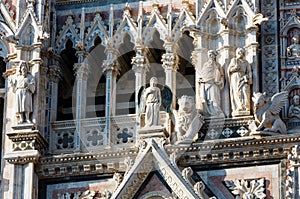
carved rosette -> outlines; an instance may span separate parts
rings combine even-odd
[[[247,180],[243,180],[245,179],[240,180],[236,180],[232,181],[231,180],[225,181],[225,185],[231,190],[232,194],[236,196],[238,198],[253,198],[262,199],[266,198],[265,189],[265,179],[263,178],[259,178],[261,179]]]

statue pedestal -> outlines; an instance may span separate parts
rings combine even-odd
[[[15,126],[12,126],[12,129],[16,131],[30,130],[34,130],[35,128],[34,124],[32,123],[21,123],[23,124],[19,124]]]
[[[250,111],[234,111],[233,113],[232,111],[232,116],[235,117],[243,116],[250,115]]]
[[[137,132],[139,139],[154,138],[164,138],[166,137],[165,132],[165,131],[164,127],[160,126],[152,126],[148,127],[143,127],[137,130]]]

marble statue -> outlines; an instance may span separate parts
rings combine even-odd
[[[286,126],[284,122],[280,118],[279,114],[281,110],[285,104],[288,97],[288,96],[287,92],[283,91],[272,96],[271,100],[268,100],[265,93],[254,93],[254,95],[252,99],[254,103],[254,108],[255,114],[254,112],[255,120],[258,125],[256,131],[260,131],[273,133],[277,133],[286,134],[287,132]]]
[[[159,88],[157,87],[158,81],[156,77],[152,77],[150,80],[150,87],[146,88],[143,94],[143,99],[142,99],[145,105],[145,127],[156,126],[158,126],[160,121],[160,115],[159,117],[161,102],[162,104],[161,93],[161,92]]]
[[[292,36],[292,43],[291,45],[287,47],[287,55],[288,59],[292,59],[299,58],[300,56],[300,50],[299,37],[294,36],[293,38]]]
[[[218,116],[223,115],[223,111],[221,109],[221,96],[220,91],[223,89],[224,85],[224,73],[223,69],[220,64],[216,61],[217,52],[213,50],[209,50],[211,51],[208,51],[208,56],[209,60],[204,64],[199,73],[199,78],[198,82],[200,83],[200,97],[203,107],[203,111],[205,115],[212,116]]]
[[[288,116],[289,118],[293,118],[300,119],[300,97],[297,95],[296,94],[293,98],[293,102],[291,106],[289,108],[288,112]]]
[[[30,114],[33,110],[32,101],[32,95],[35,91],[35,81],[34,77],[30,74],[28,66],[26,62],[25,61],[21,61],[18,72],[19,72],[16,77],[11,80],[11,84],[13,88],[13,90],[16,94],[16,115],[19,119],[18,123],[20,124],[25,122],[26,121],[28,123],[32,123],[30,118]]]
[[[232,114],[233,116],[244,115],[249,115],[250,113],[250,86],[252,83],[252,72],[251,67],[249,63],[245,58],[245,49],[243,48],[237,48],[236,53],[236,57],[232,59],[230,63],[227,71],[230,87],[230,98],[231,102]]]
[[[202,115],[196,110],[194,97],[185,95],[178,99],[179,108],[178,111],[174,110],[173,113],[175,117],[175,130],[177,138],[178,141],[182,141],[187,139],[192,140],[196,135],[204,122]]]

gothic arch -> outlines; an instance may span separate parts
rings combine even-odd
[[[69,15],[64,26],[63,26],[61,31],[59,32],[59,36],[58,36],[56,41],[56,45],[55,49],[58,54],[60,54],[62,50],[63,50],[65,46],[67,41],[70,40],[73,42],[73,48],[75,48],[77,40],[78,42],[79,40],[78,30],[75,25],[73,19],[71,15]]]
[[[161,191],[151,191],[153,192],[149,192],[145,194],[143,196],[142,195],[140,199],[167,199],[171,197],[171,195]]]
[[[85,49],[88,51],[90,51],[91,47],[94,46],[94,42],[97,37],[100,37],[101,39],[101,43],[104,47],[105,46],[107,42],[108,34],[105,26],[100,15],[100,13],[96,13],[94,19],[89,28],[87,34],[86,34],[84,43],[85,45]]]
[[[231,23],[231,28],[238,32],[245,32],[248,24],[248,22],[245,11],[242,6],[238,6],[230,11],[228,17],[230,25]]]

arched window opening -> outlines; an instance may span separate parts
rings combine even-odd
[[[131,70],[132,68],[132,58],[135,56],[134,45],[131,41],[131,38],[129,34],[125,33],[123,40],[123,43],[119,46],[118,50],[120,54],[120,55],[117,60],[120,68],[119,73],[120,73],[118,77],[117,76],[116,107],[116,114],[119,115],[131,114],[135,113],[135,98],[131,96],[133,95],[134,97],[135,91],[135,75],[133,70]]]
[[[184,95],[194,96],[195,94],[195,69],[192,63],[191,56],[194,49],[193,40],[193,38],[188,35],[188,32],[185,32],[182,36],[178,41],[177,44],[177,48],[176,52],[178,56],[179,60],[178,61],[178,72],[176,76],[176,94],[178,98]]]
[[[61,58],[60,62],[62,73],[62,78],[60,82],[59,83],[58,106],[57,113],[57,120],[68,120],[73,119],[73,103],[72,105],[73,97],[73,88],[75,80],[75,76],[73,68],[75,63],[77,63],[76,51],[77,50],[73,48],[73,43],[70,39],[66,41],[65,49],[60,53]]]
[[[86,116],[87,118],[98,117],[104,117],[105,115],[105,109],[106,87],[106,78],[104,73],[102,73],[102,69],[103,60],[105,60],[106,59],[105,48],[102,44],[101,46],[102,41],[100,37],[96,36],[94,40],[94,46],[91,47],[89,51],[89,55],[87,57],[85,61],[88,65],[90,71],[88,80],[87,81],[87,91]]]

